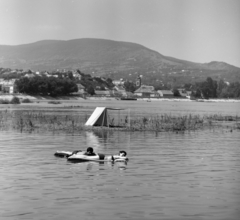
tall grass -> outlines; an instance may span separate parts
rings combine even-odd
[[[231,127],[231,129],[235,129],[240,130],[240,116],[204,115],[206,116],[194,115],[190,114],[181,116],[174,116],[170,114],[157,115],[143,116],[131,117],[131,120],[126,116],[118,122],[118,126],[111,128],[102,127],[98,128],[92,127],[88,127],[84,126],[89,116],[87,115],[82,116],[60,115],[49,115],[43,112],[27,111],[22,112],[18,111],[11,112],[7,110],[3,110],[5,111],[0,111],[0,129],[2,130],[11,128],[12,129],[16,129],[22,131],[63,131],[69,133],[73,133],[78,132],[83,130],[96,129],[106,129],[130,131],[153,131],[157,132],[166,131],[178,132],[191,131],[195,131],[200,129],[226,127]],[[113,117],[110,121],[114,121]]]
[[[159,131],[180,131],[191,130],[195,130],[203,128],[204,124],[204,120],[199,116],[197,115],[173,116],[166,114],[162,115],[161,115],[146,117],[147,116],[143,117],[136,118],[131,120],[130,125],[128,128],[130,130],[140,130]]]

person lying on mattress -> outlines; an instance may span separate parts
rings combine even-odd
[[[104,160],[113,161],[121,159],[128,159],[126,158],[127,154],[125,151],[119,151],[119,154],[117,155],[111,155],[107,156],[103,154],[98,154],[100,160]]]
[[[96,154],[93,149],[92,147],[88,147],[85,153],[84,154],[84,155],[91,156],[96,156]]]
[[[86,151],[85,152],[81,150],[77,150],[73,151],[71,155],[69,155],[69,156],[80,153],[84,155],[91,156],[96,156],[96,154],[93,149],[92,147],[88,147]]]
[[[127,154],[126,151],[118,151],[120,152],[116,155],[108,155],[108,156],[104,154],[100,153],[95,153],[92,147],[88,147],[86,151],[84,152],[80,150],[81,151],[73,151],[71,155],[69,156],[80,153],[81,154],[88,156],[99,156],[99,160],[102,160],[113,161],[121,159],[126,159]]]
[[[114,155],[112,156],[112,160],[118,159],[124,157],[128,156],[127,155],[126,151],[119,151],[119,154],[118,155]]]

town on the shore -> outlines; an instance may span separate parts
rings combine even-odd
[[[137,75],[135,81],[131,81],[126,79],[121,79],[115,80],[99,76],[92,76],[89,74],[82,73],[79,69],[75,70],[38,71],[6,68],[0,68],[0,94],[10,94],[47,95],[53,96],[70,95],[78,96],[83,98],[92,97],[115,97],[116,99],[131,100],[135,100],[143,98],[154,99],[166,98],[193,99],[229,98],[236,99],[240,99],[240,82],[234,82],[231,83],[223,80],[216,81],[209,77],[204,81],[184,84],[184,85],[172,86],[162,84],[162,87],[157,89],[151,85],[145,85],[143,84],[141,75]]]

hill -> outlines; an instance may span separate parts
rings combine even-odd
[[[85,38],[66,41],[56,40],[46,40],[28,44],[14,46],[0,45],[0,67],[16,69],[46,70],[50,71],[58,69],[78,69],[87,74],[108,77],[114,79],[125,78],[123,79],[135,80],[138,75],[143,75],[143,83],[163,83],[180,84],[188,82],[199,81],[205,80],[207,76],[217,80],[222,79],[232,82],[235,81],[240,81],[240,68],[221,62],[214,61],[209,63],[196,63],[165,56],[157,52],[135,43],[123,42],[100,39],[89,39]]]

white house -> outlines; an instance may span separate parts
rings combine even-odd
[[[157,93],[159,93],[160,97],[168,98],[173,97],[174,97],[174,95],[172,91],[170,90],[158,90]]]
[[[122,85],[124,85],[124,81],[121,79],[119,80],[113,80],[112,83],[117,86]]]
[[[4,93],[13,94],[15,91],[15,79],[7,80],[0,79],[0,92]]]
[[[149,98],[152,97],[159,97],[159,94],[155,91],[153,86],[141,85],[140,88],[137,89],[134,93],[136,96],[141,97]]]

